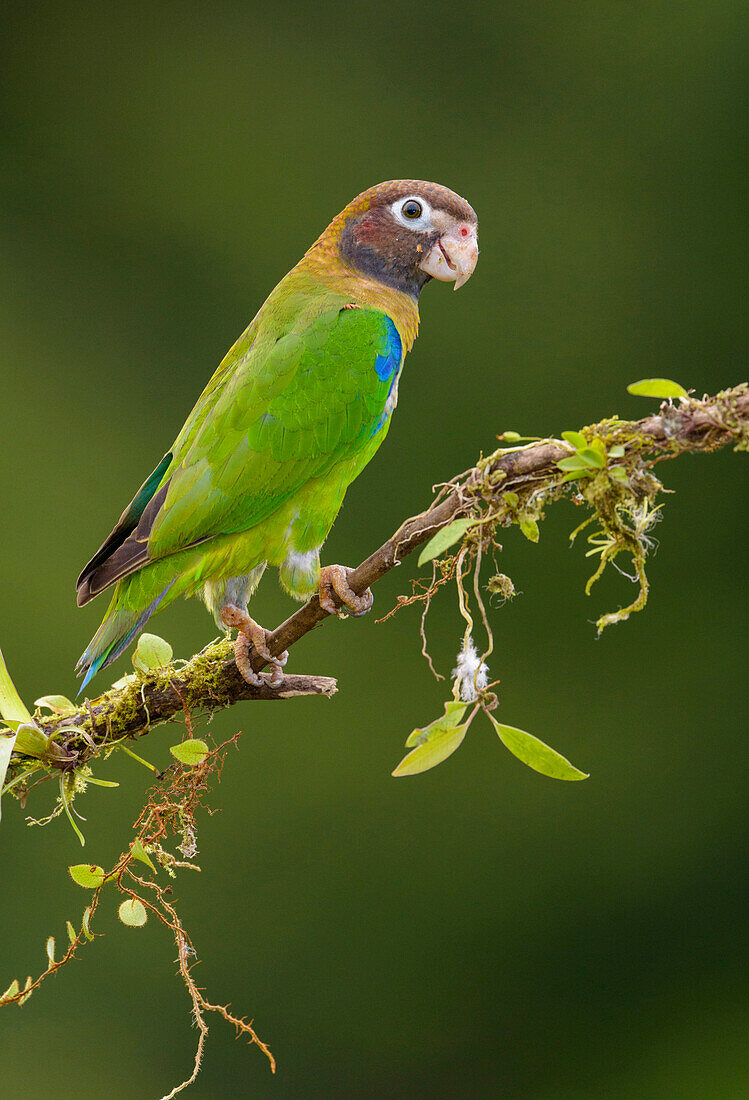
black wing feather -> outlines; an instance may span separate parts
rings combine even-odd
[[[139,490],[108,537],[82,571],[76,583],[78,606],[82,606],[116,581],[140,568],[148,559],[147,541],[154,520],[165,498],[169,482],[158,488],[162,478],[172,460],[172,454],[168,452]]]

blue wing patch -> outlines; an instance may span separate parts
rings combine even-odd
[[[382,350],[378,354],[375,361],[375,369],[378,377],[382,382],[396,374],[402,360],[402,344],[401,339],[394,323],[389,317],[385,316],[384,320]]]
[[[382,334],[383,340],[382,349],[378,354],[375,361],[375,370],[380,381],[391,380],[385,404],[382,413],[373,427],[371,434],[373,436],[384,426],[392,413],[397,396],[394,392],[399,378],[403,355],[401,338],[395,325],[389,316],[385,316]]]

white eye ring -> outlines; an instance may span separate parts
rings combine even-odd
[[[390,209],[395,219],[403,226],[420,231],[428,231],[432,229],[431,209],[428,203],[421,196],[413,195],[400,199],[391,205]],[[409,203],[416,203],[420,209],[420,214],[416,217],[407,217],[403,212]]]

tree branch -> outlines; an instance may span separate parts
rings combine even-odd
[[[569,446],[559,440],[543,440],[526,447],[497,452],[448,484],[449,495],[439,494],[427,510],[405,521],[390,538],[353,571],[348,580],[353,590],[359,595],[442,528],[457,518],[469,514],[477,498],[485,499],[482,489],[488,481],[501,484],[501,493],[518,490],[541,481],[561,482],[562,473],[555,464],[572,453]],[[621,437],[626,452],[641,462],[648,453],[667,459],[681,453],[712,451],[735,441],[745,448],[749,428],[749,393],[745,384],[721,394],[698,401],[690,400],[677,405],[665,401],[658,415],[632,422],[605,421],[584,431],[587,436],[608,435],[615,444]],[[289,648],[328,617],[314,597],[273,632],[268,643],[271,654],[276,655]],[[254,666],[259,670],[265,662],[258,661]]]
[[[180,668],[170,666],[143,677],[130,674],[98,698],[73,712],[36,719],[45,735],[54,737],[44,755],[44,763],[63,770],[71,769],[121,738],[136,738],[183,711],[213,711],[243,700],[277,700],[305,694],[331,695],[337,690],[336,681],[326,677],[286,675],[281,687],[253,687],[245,682],[234,665],[232,644],[225,639],[208,647]],[[519,507],[540,489],[545,489],[547,501],[567,491],[564,472],[556,463],[573,455],[575,450],[562,440],[549,439],[499,450],[443,486],[427,510],[405,521],[396,532],[349,575],[352,590],[360,594],[455,518],[482,515],[488,504],[493,524],[517,521]],[[628,491],[636,497],[638,482],[654,462],[688,452],[709,452],[732,443],[740,450],[749,448],[749,390],[745,384],[701,400],[681,398],[677,404],[663,402],[657,415],[631,422],[609,419],[581,431],[587,440],[600,439],[608,453],[613,446],[624,449],[616,461],[624,467]],[[328,618],[315,596],[270,634],[268,645],[272,655],[279,655]],[[253,666],[259,671],[265,662],[255,656]]]

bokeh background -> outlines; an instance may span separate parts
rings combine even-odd
[[[653,404],[625,393],[630,380],[663,374],[703,393],[746,379],[746,10],[729,0],[496,4],[41,3],[6,8],[1,43],[2,512],[0,644],[23,697],[76,690],[72,668],[104,607],[74,608],[73,579],[177,431],[208,375],[268,292],[335,213],[358,191],[387,177],[435,178],[466,195],[480,215],[482,258],[473,280],[458,296],[435,284],[422,297],[422,335],[409,359],[389,440],[350,494],[328,544],[328,560],[356,563],[430,498],[430,485],[466,467],[506,428],[541,436],[612,415],[645,415]],[[553,507],[536,547],[508,531],[502,565],[523,595],[492,613],[503,720],[534,731],[592,774],[585,784],[557,784],[523,768],[480,723],[450,762],[418,779],[392,780],[407,732],[437,716],[446,694],[419,655],[418,614],[329,625],[293,649],[292,668],[338,676],[338,697],[239,707],[214,719],[215,738],[244,730],[200,831],[202,875],[183,874],[175,888],[202,959],[198,975],[210,995],[250,1014],[280,1061],[277,1077],[216,1020],[195,1097],[495,1097],[554,1100],[748,1096],[745,887],[746,458],[727,452],[661,467],[669,489],[647,611],[595,641],[592,619],[632,598],[629,583],[615,574],[583,596],[590,563],[566,538],[581,517],[567,504]],[[188,1074],[196,1040],[166,934],[153,922],[139,932],[117,925],[114,900],[100,909],[103,938],[0,1024],[4,1092],[25,1097],[156,1098]],[[2,984],[44,966],[44,940],[80,914],[85,898],[64,870],[82,854],[65,822],[30,830],[11,801],[1,824]],[[99,772],[122,785],[85,796],[86,859],[108,865],[126,843],[149,776],[132,761],[114,758]],[[186,657],[213,636],[206,612],[195,602],[171,608],[153,624]],[[429,633],[437,666],[449,673],[462,632],[453,597],[434,606]],[[285,618],[290,605],[269,576],[254,607],[268,626]],[[417,573],[413,559],[376,587],[376,608],[383,613]],[[175,730],[157,730],[140,750],[163,767]],[[28,810],[44,814],[53,796],[43,787]]]

